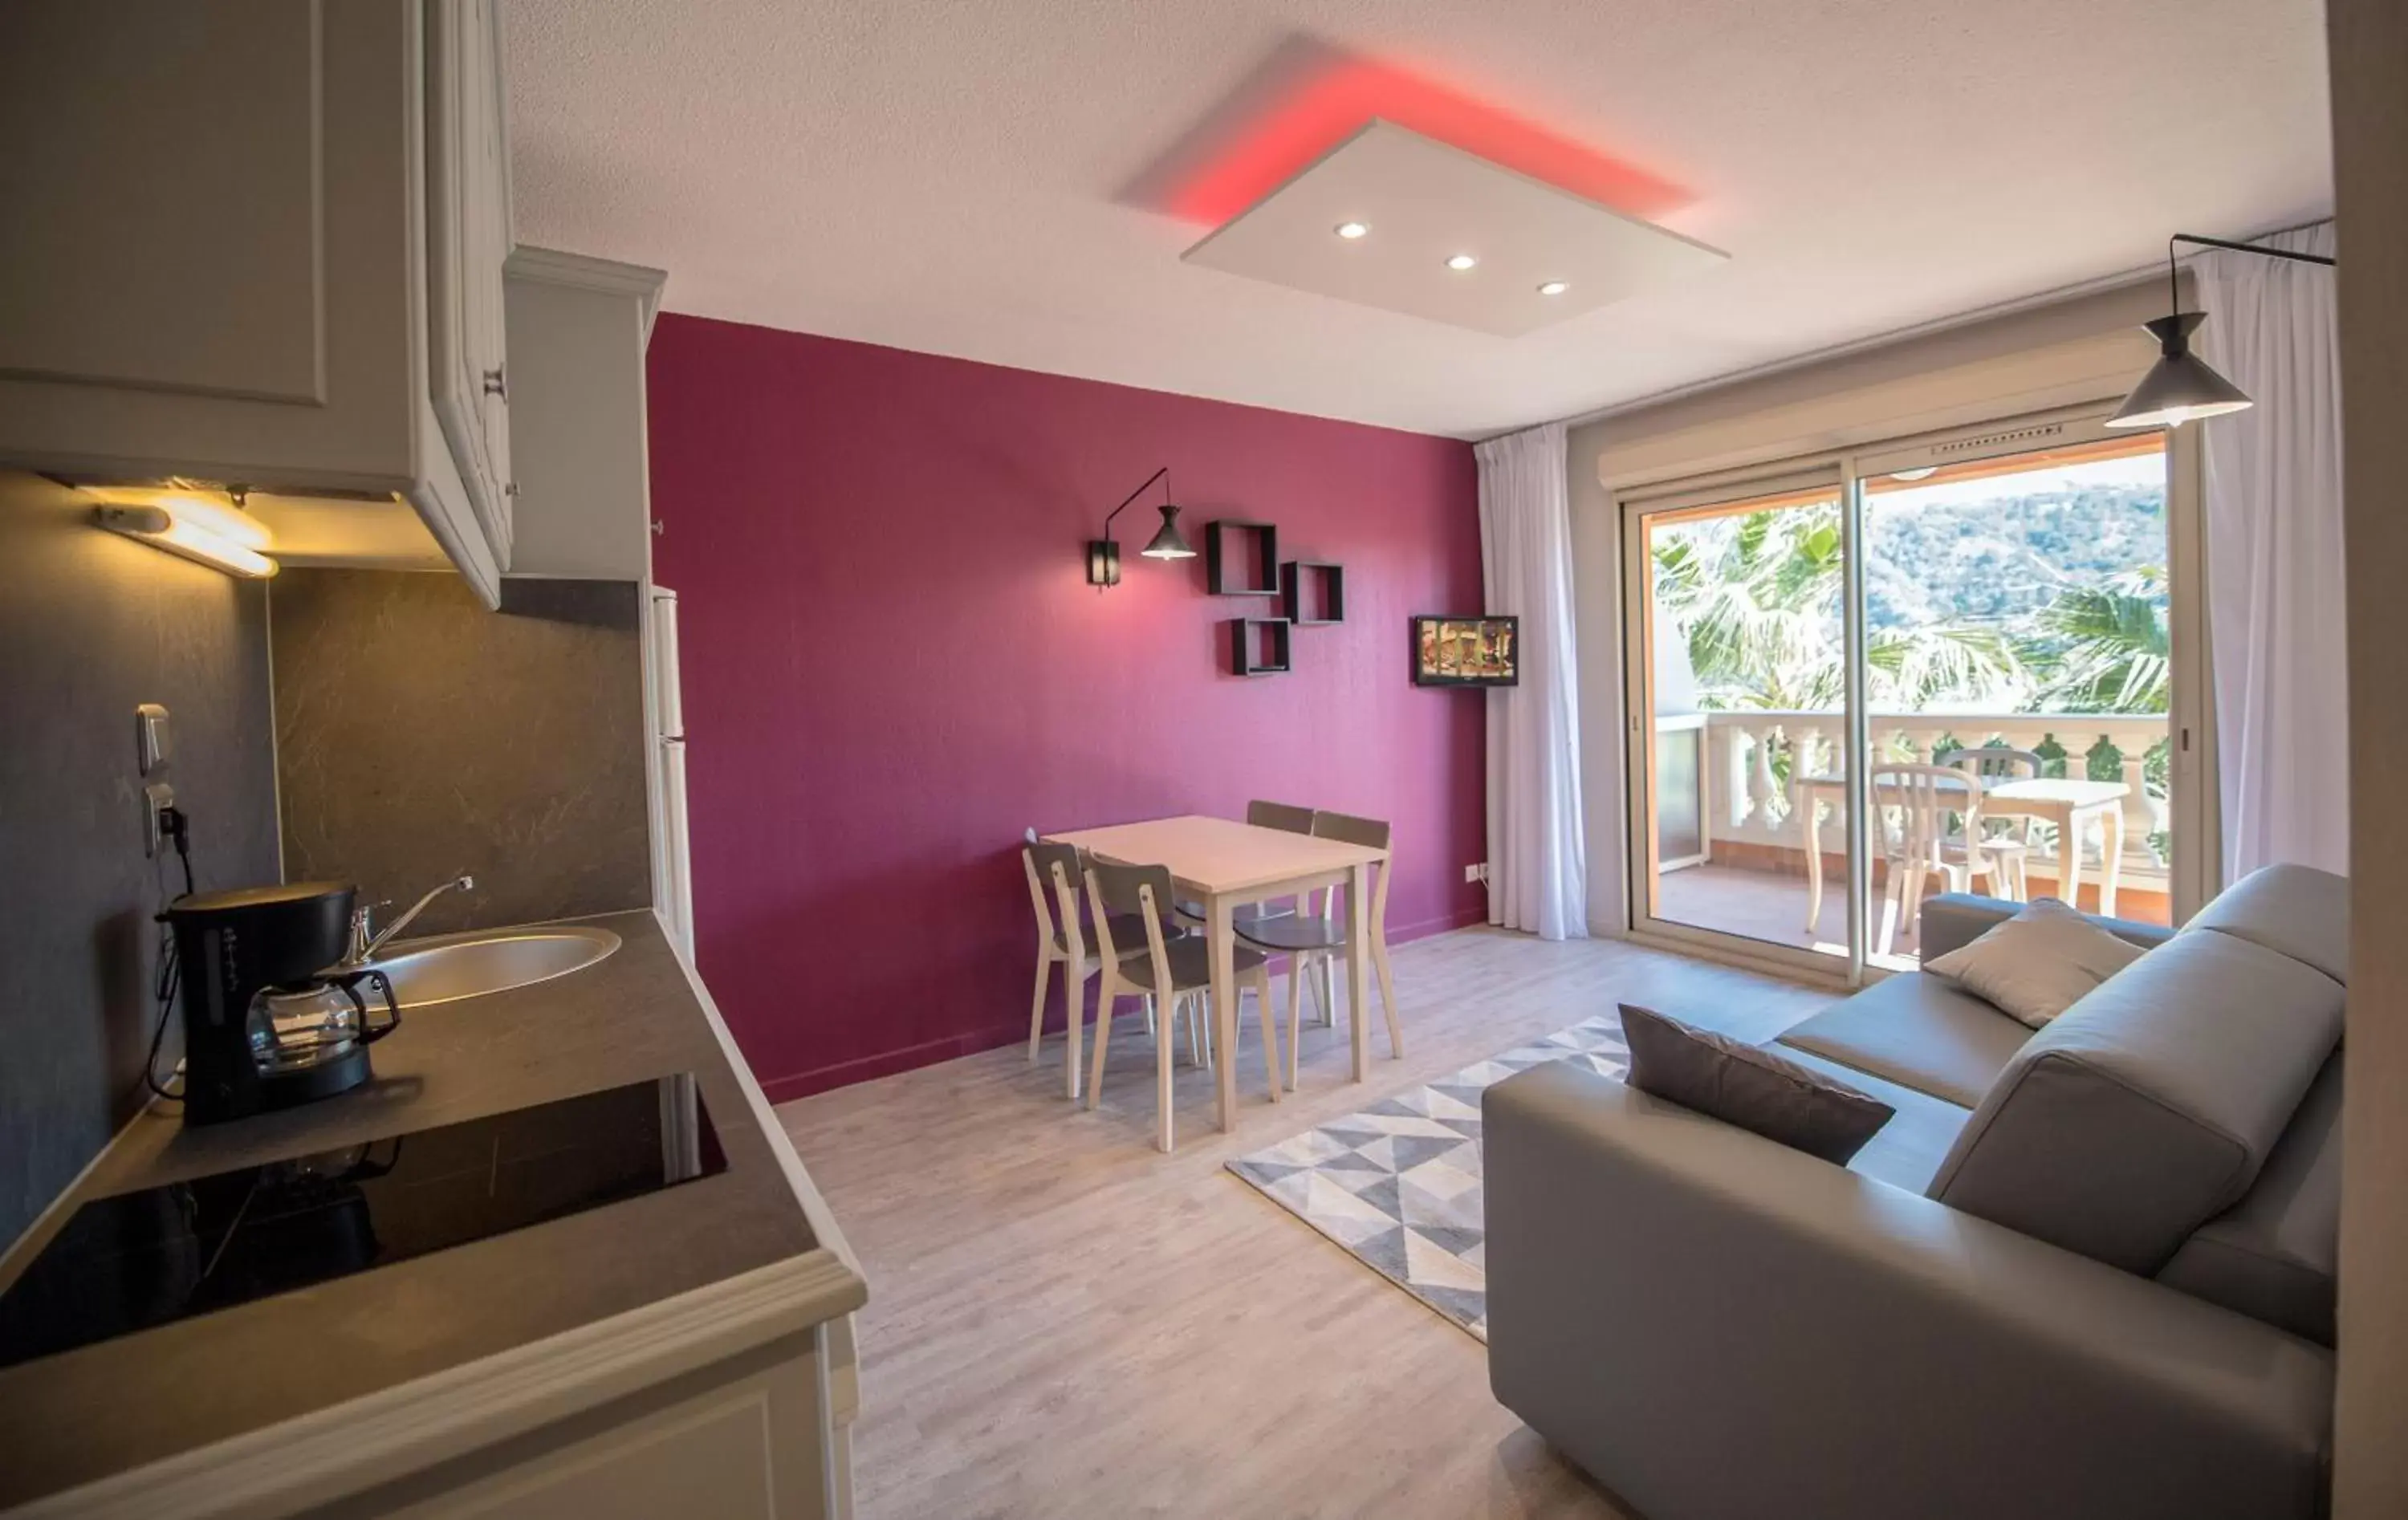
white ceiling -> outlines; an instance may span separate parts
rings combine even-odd
[[[509,0],[518,238],[667,268],[666,308],[1421,431],[1473,437],[1600,407],[2146,265],[2173,231],[2251,234],[2329,212],[2332,196],[2318,0]],[[1208,229],[1131,203],[1133,187],[1300,38],[1407,67],[1691,189],[1696,202],[1656,220],[1733,255],[1723,267],[1519,337],[1502,337],[1244,279],[1180,260]]]
[[[1182,255],[1190,263],[1503,337],[1520,336],[1721,264],[1723,254],[1382,119],[1373,122]],[[1475,261],[1458,271],[1455,259]]]

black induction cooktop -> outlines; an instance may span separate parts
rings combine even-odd
[[[86,1202],[0,1298],[0,1368],[357,1273],[654,1192],[726,1169],[724,1156],[692,1075],[681,1074]]]

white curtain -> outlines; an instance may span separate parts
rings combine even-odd
[[[1488,922],[1555,939],[1587,937],[1570,541],[1564,425],[1552,423],[1477,445],[1485,611],[1519,618],[1518,686],[1486,695],[1487,851],[1490,868]]]
[[[2197,339],[2201,357],[2255,400],[2249,409],[2193,423],[2203,430],[2211,660],[2215,699],[2224,871],[2228,882],[2265,864],[2288,860],[2345,873],[2348,832],[2340,380],[2333,269],[2219,250],[2192,261],[2205,322]],[[2258,241],[2331,257],[2336,242],[2329,222]]]

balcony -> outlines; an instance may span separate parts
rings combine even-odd
[[[1672,923],[1845,954],[1845,811],[1826,789],[1817,788],[1815,837],[1827,889],[1810,925],[1806,820],[1801,815],[1801,779],[1841,776],[1845,720],[1836,711],[1738,710],[1657,716],[1657,845],[1660,868],[1654,915]],[[2165,714],[1986,713],[1875,714],[1869,728],[1873,752],[1881,760],[1931,762],[1939,753],[1987,744],[2034,751],[2050,759],[2052,774],[2121,782],[2122,848],[2114,911],[2122,916],[2167,923],[2170,910],[2162,756],[2152,782],[2150,756],[2168,738]],[[2107,820],[2093,817],[2070,847],[2054,825],[2037,822],[2030,828],[2032,894],[2063,895],[2067,848],[2078,850],[2081,907],[2099,910]],[[1904,933],[1893,947],[1899,959],[1912,958],[1914,939]]]

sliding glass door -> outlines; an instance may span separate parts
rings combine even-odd
[[[1923,897],[1953,888],[2014,898],[2051,895],[2126,916],[2172,923],[2177,912],[2178,794],[2196,777],[2173,603],[2186,539],[2166,434],[2115,434],[2079,415],[1869,449],[1774,478],[1626,501],[1634,928],[1846,974],[1915,964]]]
[[[1626,517],[1626,561],[1631,566],[1632,735],[1634,904],[1644,924],[1677,938],[1702,935],[1744,941],[1758,954],[1848,955],[1848,866],[1843,831],[1827,830],[1810,850],[1803,806],[1843,769],[1848,670],[1844,485],[1836,468],[1816,468],[1736,489],[1705,487],[1629,509]]]

